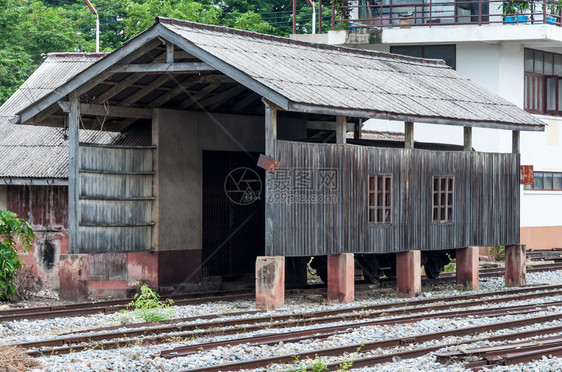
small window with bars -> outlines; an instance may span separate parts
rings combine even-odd
[[[454,180],[453,176],[437,176],[433,178],[433,222],[452,222],[453,220]]]
[[[368,215],[368,222],[376,224],[392,224],[392,175],[369,175]]]

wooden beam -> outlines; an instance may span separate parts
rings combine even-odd
[[[103,105],[80,103],[80,112],[87,115],[106,116],[145,119],[152,119],[152,109],[148,108],[135,108],[116,106]],[[64,101],[59,101],[59,104],[64,112],[70,112],[71,108],[71,103]]]
[[[265,155],[276,160],[276,153],[275,148],[277,137],[277,107],[267,100],[263,100],[265,107]],[[269,202],[265,202],[265,254],[268,255],[272,252],[274,241],[274,232],[275,226],[274,222],[275,218],[275,203]],[[266,172],[265,193],[265,200],[268,201],[272,194],[271,186],[273,183],[271,182],[274,175],[269,172]]]
[[[359,121],[355,123],[354,128],[354,139],[357,140],[361,139],[361,134],[363,123],[362,124],[362,119],[359,119]]]
[[[512,130],[512,153],[516,153],[516,154],[520,153],[520,131],[518,131],[514,130],[513,132]]]
[[[156,99],[149,104],[149,107],[158,107],[162,105],[171,99],[182,93],[185,93],[188,89],[190,87],[196,84],[193,78],[189,78],[179,83],[179,85],[169,91]]]
[[[144,97],[155,89],[167,82],[170,78],[168,74],[164,74],[156,79],[155,80],[128,97],[119,103],[120,106],[129,106]]]
[[[135,74],[128,77],[122,81],[118,83],[113,87],[103,93],[98,97],[94,99],[93,103],[100,104],[107,100],[108,100],[125,89],[132,85],[144,76],[140,74]]]
[[[336,116],[338,115],[352,117],[370,119],[376,118],[397,121],[413,121],[421,123],[437,124],[459,126],[465,126],[489,128],[494,128],[508,130],[544,131],[545,124],[528,124],[508,123],[496,121],[492,122],[469,120],[418,116],[406,114],[400,114],[359,109],[345,109],[332,107],[311,105],[312,104],[290,102],[287,111],[305,113]]]
[[[69,185],[68,193],[68,203],[69,207],[68,214],[69,236],[69,254],[79,253],[79,220],[80,216],[79,205],[80,182],[79,175],[80,158],[79,147],[79,131],[80,113],[79,96],[77,91],[70,92],[70,98],[68,119],[69,163],[68,181]]]
[[[208,62],[217,68],[221,72],[231,77],[236,81],[244,85],[261,96],[276,104],[285,110],[289,108],[289,100],[284,96],[243,72],[198,46],[185,39],[184,37],[165,27],[160,25],[158,31],[160,36],[172,42],[177,46],[202,61]]]
[[[251,93],[244,98],[240,100],[234,105],[233,110],[234,112],[238,112],[242,110],[252,103],[257,101],[258,100],[260,96],[256,93]]]
[[[229,100],[246,89],[243,85],[238,85],[234,87],[222,92],[203,99],[198,103],[202,106],[209,110],[213,110]]]
[[[306,121],[306,125],[308,129],[322,130],[326,130],[333,131],[337,124],[333,121]],[[353,131],[355,127],[353,123],[347,123],[346,126],[346,130],[349,131]]]
[[[97,82],[98,84],[107,78],[105,72],[107,68],[119,61],[132,57],[138,57],[138,52],[142,47],[147,45],[153,47],[161,42],[158,38],[158,31],[156,27],[153,27],[140,34],[131,41],[83,71],[50,93],[41,98],[32,105],[21,112],[20,119],[20,123],[24,124],[32,117],[54,104],[63,97],[80,88],[79,92],[85,87]]]
[[[464,151],[472,151],[472,127],[464,127]]]
[[[162,73],[166,72],[171,73],[181,73],[195,71],[216,71],[213,67],[203,62],[177,62],[179,63],[146,64],[138,64],[116,65],[108,69],[108,73]]]
[[[414,127],[413,122],[409,121],[405,121],[405,148],[408,149],[413,149],[414,147]]]
[[[336,143],[339,144],[345,144],[346,142],[347,125],[345,116],[337,116],[336,119]]]
[[[170,64],[174,63],[174,44],[170,43],[171,42],[166,41],[166,63]]]
[[[208,95],[213,91],[220,87],[220,84],[209,84],[202,89],[197,92],[191,93],[191,96],[188,96],[188,97],[185,101],[180,104],[179,108],[182,109],[187,109],[191,107],[197,103],[200,99],[202,99]]]

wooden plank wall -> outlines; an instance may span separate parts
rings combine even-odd
[[[272,204],[272,210],[275,221],[273,247],[267,250],[267,255],[299,256],[333,254],[345,252],[364,253],[388,253],[414,249],[429,250],[440,250],[473,246],[486,246],[519,243],[519,155],[454,151],[438,151],[380,148],[352,145],[318,144],[283,141],[276,141],[276,158],[281,164],[281,172],[268,183],[267,202]],[[391,174],[393,178],[393,222],[389,225],[368,224],[367,208],[368,174]],[[454,216],[452,222],[440,223],[432,221],[432,176],[454,176]],[[274,183],[295,169],[306,169],[311,171],[312,190],[299,191],[289,188],[293,202],[288,202],[288,197],[280,197],[279,186]],[[311,201],[311,195],[318,193],[327,194],[321,187],[322,178],[320,173],[326,169],[337,169],[337,188],[330,195],[335,197],[334,202],[320,203]],[[294,202],[296,196],[306,202]]]
[[[152,222],[152,204],[154,199],[152,194],[153,174],[153,147],[148,147],[80,144],[80,198],[79,202],[80,212],[80,248],[79,253],[109,253],[151,250]]]

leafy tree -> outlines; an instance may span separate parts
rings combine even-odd
[[[24,253],[27,253],[32,250],[32,242],[35,236],[31,227],[25,220],[17,218],[14,212],[0,210],[0,300],[6,300],[14,293],[15,289],[13,282],[16,271],[22,268],[24,264],[17,252],[17,242],[20,240]]]

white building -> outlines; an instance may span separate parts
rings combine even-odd
[[[545,132],[521,132],[521,164],[534,166],[535,183],[521,188],[521,243],[535,249],[562,247],[562,142],[560,130],[562,115],[562,29],[559,16],[549,15],[557,10],[547,2],[529,2],[530,9],[521,11],[517,21],[503,15],[503,3],[496,1],[463,1],[452,2],[415,0],[416,3],[395,0],[369,1],[364,0],[351,5],[348,22],[341,24],[348,29],[313,35],[292,35],[295,39],[341,45],[429,58],[439,58],[472,80],[541,118],[548,124]],[[509,152],[513,149],[510,131],[473,128],[473,147],[476,151]],[[440,126],[438,134],[444,143],[463,143],[463,127]],[[415,127],[415,141],[436,141],[436,126],[418,123]],[[403,122],[368,121],[365,129],[403,131]]]

